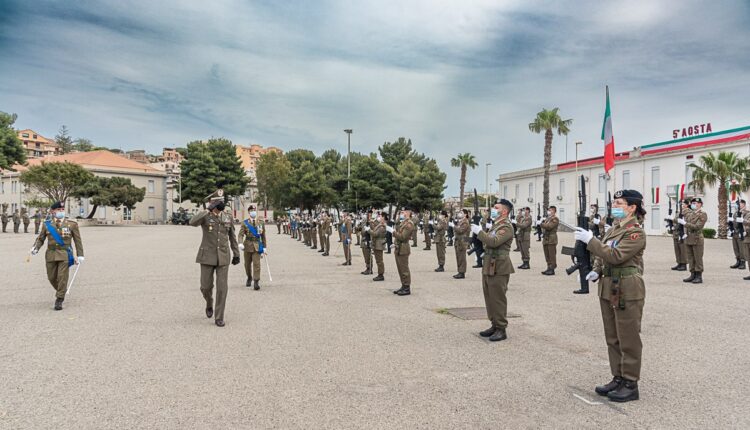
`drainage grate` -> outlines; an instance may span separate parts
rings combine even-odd
[[[447,313],[461,319],[466,320],[482,320],[487,319],[487,313],[485,307],[465,307],[463,308],[453,308],[445,309],[443,313]],[[507,318],[519,318],[522,316],[518,314],[508,313]]]

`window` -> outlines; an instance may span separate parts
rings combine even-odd
[[[516,184],[515,187],[515,193],[514,198],[518,199],[520,192],[520,184]]]
[[[622,188],[625,189],[630,189],[630,171],[625,169],[622,173]]]
[[[688,184],[686,188],[686,194],[695,194],[695,187],[690,185],[693,179],[693,173],[695,169],[688,164],[686,164],[685,171],[685,183]]]
[[[126,207],[124,207],[123,210],[123,220],[127,221],[131,221],[132,219],[132,210]]]
[[[17,181],[11,181],[11,193],[14,194],[17,192]]]
[[[531,181],[528,185],[528,196],[529,198],[533,198],[534,196],[534,186],[532,182]]]
[[[599,174],[598,177],[599,189],[599,193],[605,193],[606,191],[606,179],[605,174]]]
[[[559,220],[564,221],[565,221],[565,209],[563,208],[559,208],[558,215]]]
[[[155,188],[155,184],[154,180],[149,180],[148,183],[148,192],[150,193],[154,193]]]
[[[658,206],[652,206],[651,209],[651,217],[650,228],[655,230],[660,229],[661,223],[662,221],[660,213],[660,207]]]
[[[29,136],[29,134],[27,133],[22,133],[22,137],[24,138],[28,138]]]
[[[504,185],[503,188],[503,193],[502,197],[505,198],[508,196],[508,189],[507,185]]]
[[[38,137],[35,133],[33,136],[34,139],[37,139]]]
[[[562,177],[559,181],[559,195],[562,197],[566,196],[565,195],[565,179],[563,178]]]
[[[660,187],[660,167],[656,166],[651,168],[651,187],[653,188]]]
[[[155,207],[151,206],[149,207],[148,208],[148,216],[149,220],[155,220]]]

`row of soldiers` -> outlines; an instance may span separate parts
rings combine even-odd
[[[17,209],[11,214],[7,213],[8,204],[2,204],[2,212],[0,215],[0,222],[2,226],[2,232],[6,234],[8,225],[12,220],[13,224],[13,233],[20,233],[20,228],[23,224],[23,233],[29,233],[29,227],[31,223],[31,219],[33,218],[35,229],[35,234],[39,234],[41,224],[46,215],[41,211],[37,210],[33,216],[30,216],[26,208]]]

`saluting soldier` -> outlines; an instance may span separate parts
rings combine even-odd
[[[2,213],[0,216],[0,220],[2,224],[2,232],[6,234],[7,225],[9,221],[9,217],[7,213],[6,212],[8,207],[8,203],[3,203],[2,206]]]
[[[517,268],[522,269],[530,269],[530,243],[532,220],[530,207],[525,207],[520,218],[517,222],[518,236],[520,241],[519,245],[522,258],[522,264]]]
[[[740,238],[737,225],[740,224],[744,224],[742,214],[744,210],[746,203],[743,198],[739,203],[740,206],[738,211],[740,215],[735,217],[731,210],[728,216],[729,218],[729,222],[735,222],[735,231],[732,237],[733,251],[737,262],[729,268],[745,270],[746,265],[746,256],[744,252],[744,247],[742,244],[744,237]]]
[[[351,265],[351,246],[353,229],[352,226],[352,220],[349,214],[345,212],[340,228],[340,234],[344,251],[345,261],[342,265]]]
[[[239,249],[231,216],[224,211],[225,207],[223,190],[219,189],[208,197],[209,205],[207,210],[200,211],[190,219],[189,224],[195,227],[202,226],[202,241],[195,261],[201,265],[200,289],[206,302],[206,315],[208,319],[215,315],[215,324],[219,327],[224,327],[224,313],[228,288],[228,276],[229,264],[235,265],[240,263]],[[215,306],[213,297],[214,277],[216,284],[216,295]],[[230,247],[233,256],[230,261]]]
[[[373,278],[373,281],[384,281],[384,264],[383,255],[386,245],[386,239],[388,216],[384,211],[378,214],[376,219],[372,224],[369,233],[371,237],[373,250],[378,273],[376,277]]]
[[[612,205],[612,215],[618,222],[608,230],[601,241],[593,237],[593,232],[577,228],[575,234],[575,239],[586,243],[588,251],[595,257],[592,271],[586,277],[587,281],[595,282],[599,280],[599,299],[611,371],[613,378],[609,383],[595,387],[596,393],[617,402],[625,402],[639,399],[638,383],[641,367],[642,343],[640,338],[641,324],[645,298],[645,291],[643,254],[646,247],[646,236],[641,224],[647,212],[642,207],[642,194],[634,190],[622,190],[615,193]]]
[[[556,214],[556,207],[551,205],[547,212],[547,217],[541,223],[541,227],[543,231],[543,240],[542,242],[545,258],[547,265],[547,269],[541,273],[544,275],[554,275],[556,267],[556,255],[557,251],[556,247],[558,243],[557,232],[559,224],[559,220]]]
[[[479,336],[488,337],[490,341],[501,341],[507,339],[507,289],[510,276],[514,271],[510,257],[510,250],[513,239],[513,228],[509,219],[510,213],[514,210],[511,202],[505,199],[501,199],[490,209],[489,220],[493,223],[487,232],[479,225],[471,225],[471,231],[483,243],[484,251],[482,273],[482,285],[488,318],[491,323],[491,327],[481,332]]]
[[[16,209],[13,214],[14,233],[19,233],[20,226],[21,222],[21,217],[20,217],[18,209]]]
[[[39,234],[42,218],[42,214],[40,210],[37,210],[34,215],[33,218],[34,218],[35,234]]]
[[[453,278],[458,279],[464,279],[467,266],[467,250],[471,232],[468,211],[469,210],[463,209],[458,214],[458,224],[452,226],[454,229],[455,238],[454,247],[457,264],[457,274],[453,275]]]
[[[696,197],[691,200],[690,213],[682,219],[678,220],[679,223],[685,226],[687,237],[685,241],[687,252],[687,256],[689,267],[692,275],[682,281],[696,284],[702,283],[704,243],[702,231],[707,221],[707,216],[706,212],[702,210],[703,203],[701,198]]]
[[[672,233],[675,256],[677,265],[671,268],[671,270],[680,271],[686,271],[688,262],[687,257],[687,250],[685,240],[687,238],[686,229],[685,230],[685,234],[681,235],[677,224],[679,224],[680,216],[678,211],[675,211],[673,221],[674,227]],[[690,203],[690,199],[685,199],[679,203],[682,205],[682,219],[691,211],[689,207]]]
[[[417,228],[413,221],[411,210],[404,208],[401,212],[399,216],[400,223],[396,230],[392,227],[388,226],[386,230],[391,232],[395,241],[395,257],[397,269],[402,285],[400,289],[392,291],[393,293],[402,296],[410,295],[411,279],[409,265],[410,247],[409,242]]]
[[[435,272],[444,272],[446,245],[446,238],[445,236],[447,231],[448,225],[447,219],[448,215],[446,211],[441,211],[436,222],[432,220],[429,221],[433,223],[434,231],[434,241],[436,248],[438,266],[435,270]]]
[[[27,208],[22,208],[21,214],[24,227],[24,233],[28,233],[28,228],[30,224],[30,219]]]
[[[249,218],[243,221],[237,237],[239,248],[244,253],[244,263],[245,271],[247,276],[246,287],[253,286],[254,290],[260,290],[259,284],[261,269],[261,258],[267,251],[268,244],[265,233],[265,227],[264,223],[258,220],[256,208],[253,204],[248,207],[249,214]]]
[[[75,264],[81,264],[84,260],[84,252],[78,224],[66,218],[63,202],[55,202],[50,209],[53,220],[46,221],[31,250],[31,255],[36,255],[46,240],[48,244],[45,255],[46,269],[49,282],[56,291],[56,300],[54,306],[55,311],[62,310],[62,306],[68,287],[69,267]],[[75,259],[73,253],[72,244],[75,244]]]

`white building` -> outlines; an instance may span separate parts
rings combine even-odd
[[[588,204],[597,202],[603,214],[608,191],[613,193],[617,189],[636,189],[644,195],[644,206],[647,211],[644,227],[648,234],[656,235],[665,233],[665,218],[668,214],[669,200],[676,211],[675,199],[682,186],[691,182],[693,169],[688,166],[694,162],[699,165],[700,156],[713,152],[727,151],[736,153],[743,157],[750,155],[750,126],[698,135],[640,146],[631,151],[617,153],[615,166],[608,179],[603,170],[603,157],[578,160],[576,174],[576,161],[551,165],[549,178],[550,204],[557,206],[560,219],[569,224],[574,224],[578,202],[579,176],[585,175]],[[501,174],[498,178],[500,196],[509,199],[518,207],[529,206],[536,216],[537,204],[542,204],[543,167]],[[705,227],[717,229],[718,213],[717,188],[708,188],[701,194],[687,185],[683,189],[683,197],[701,196],[709,219]]]

